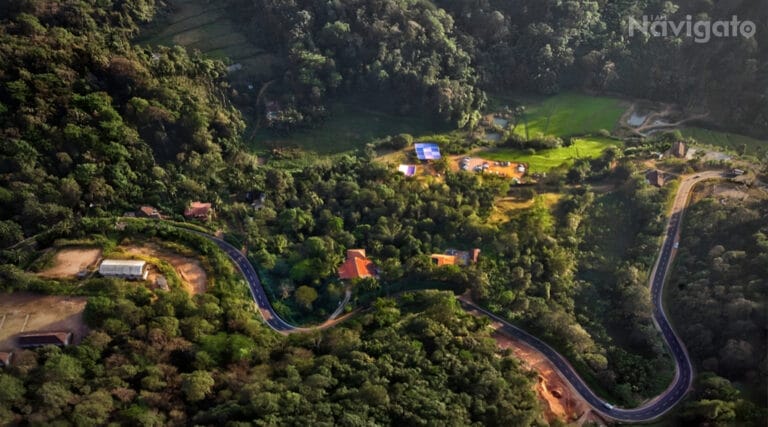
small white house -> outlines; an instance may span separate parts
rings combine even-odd
[[[115,277],[134,280],[146,280],[148,276],[148,270],[146,261],[136,260],[111,260],[107,259],[102,262],[99,268],[99,272],[102,276],[109,277]]]

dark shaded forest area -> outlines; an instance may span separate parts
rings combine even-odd
[[[389,0],[332,2],[255,0],[230,0],[238,12],[237,17],[258,43],[288,58],[288,70],[278,78],[284,91],[283,102],[300,110],[290,120],[316,120],[322,118],[326,101],[336,95],[364,91],[389,95],[390,109],[401,113],[428,112],[461,127],[478,123],[477,109],[485,104],[485,92],[517,91],[553,94],[568,88],[619,93],[629,97],[676,103],[691,111],[709,113],[708,120],[715,126],[760,137],[768,136],[768,5],[764,2],[741,1],[725,2],[699,1],[626,0],[610,2],[543,0],[497,0],[421,1]],[[699,20],[751,20],[758,26],[755,37],[714,38],[706,44],[684,37],[629,36],[628,18],[665,17],[672,21],[684,21],[689,14]]]

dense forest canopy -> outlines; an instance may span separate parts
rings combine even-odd
[[[131,226],[123,231],[122,238],[138,232],[184,243],[205,253],[217,279],[215,288],[194,298],[180,288],[155,295],[145,287],[110,278],[95,278],[74,289],[59,285],[55,289],[91,294],[84,316],[91,330],[80,345],[61,349],[51,346],[38,350],[17,350],[12,368],[0,370],[0,424],[7,425],[24,421],[35,424],[105,425],[112,422],[146,426],[251,423],[255,425],[362,425],[372,422],[383,425],[439,423],[445,425],[542,425],[537,401],[531,389],[532,380],[513,359],[498,350],[487,329],[487,320],[466,315],[450,293],[423,293],[401,296],[400,300],[379,299],[370,311],[352,321],[329,330],[283,337],[266,328],[253,314],[251,299],[229,261],[206,240],[171,227]],[[109,222],[95,222],[74,234],[84,236],[101,229]],[[3,290],[25,288],[24,280],[0,281]]]
[[[764,2],[741,1],[723,2],[701,1],[626,0],[613,2],[542,0],[397,1],[393,0],[319,2],[310,1],[232,0],[240,18],[258,42],[289,58],[289,68],[280,77],[281,87],[291,94],[282,98],[305,112],[309,121],[329,98],[339,94],[364,91],[389,95],[392,109],[405,113],[421,110],[442,117],[459,126],[476,123],[476,112],[485,102],[484,92],[518,91],[551,94],[574,88],[616,92],[633,97],[677,103],[690,110],[706,114],[709,122],[723,128],[764,137],[768,134],[768,5]],[[675,23],[694,16],[696,20],[751,20],[758,26],[754,37],[715,38],[704,44],[682,35],[665,37],[629,36],[629,18],[640,20],[645,16],[651,18],[664,16]]]
[[[753,394],[755,402],[765,402],[768,379],[768,349],[766,345],[766,332],[768,325],[768,230],[765,219],[768,214],[768,202],[764,199],[740,201],[707,197],[692,206],[683,232],[679,264],[670,281],[670,292],[675,309],[670,312],[680,326],[680,332],[698,369],[704,373],[697,401],[688,404],[685,413],[687,420],[701,423],[710,422],[729,422],[742,423],[754,413],[759,413],[744,397]],[[745,394],[734,388],[734,384],[741,384]]]
[[[375,159],[371,149],[296,168],[259,164],[241,143],[245,120],[227,97],[231,92],[224,63],[178,47],[144,47],[133,44],[141,25],[152,20],[159,6],[151,1],[80,1],[12,0],[0,12],[0,242],[2,249],[59,224],[44,244],[58,237],[118,241],[132,234],[183,241],[209,259],[216,287],[195,299],[177,290],[159,295],[114,279],[92,279],[76,288],[24,272],[35,255],[18,249],[3,251],[0,281],[3,290],[63,291],[91,295],[85,315],[92,332],[79,347],[20,352],[14,369],[0,374],[0,424],[25,417],[35,424],[64,419],[76,424],[122,421],[151,425],[263,420],[263,424],[468,424],[529,425],[539,420],[530,380],[511,358],[497,352],[482,321],[465,316],[448,294],[432,293],[377,299],[415,283],[471,292],[480,303],[551,342],[590,380],[624,405],[635,404],[664,388],[672,367],[652,322],[646,278],[664,223],[663,211],[676,187],[656,188],[617,150],[552,171],[541,184],[564,195],[554,210],[528,186],[519,192],[534,205],[501,222],[490,219],[495,199],[510,193],[510,182],[495,176],[450,172],[444,162],[435,164],[439,177],[410,181]],[[333,97],[359,92],[377,94],[383,106],[404,114],[427,113],[460,126],[476,124],[488,91],[534,91],[548,95],[567,88],[582,88],[675,102],[706,111],[720,125],[763,136],[768,128],[765,30],[753,39],[718,40],[705,47],[684,39],[625,38],[625,15],[712,16],[739,14],[765,25],[766,3],[628,0],[616,2],[536,0],[496,1],[389,1],[229,0],[226,4],[252,32],[254,39],[288,59],[270,91],[298,122],[320,120]],[[748,331],[764,331],[764,297],[759,280],[765,273],[764,206],[718,213],[719,228],[704,228],[704,207],[691,216],[703,253],[683,254],[683,276],[693,275],[697,296],[679,295],[684,305],[728,303],[717,318],[699,320],[683,335],[705,334],[692,347],[701,366],[734,380],[764,381],[764,345],[746,340]],[[299,336],[279,337],[257,321],[243,282],[213,244],[163,223],[116,230],[113,216],[148,203],[174,216],[191,200],[214,201],[220,221],[260,268],[277,311],[290,320],[315,320],[333,310],[345,288],[335,277],[346,248],[363,247],[380,268],[380,279],[351,282],[359,302],[371,302],[372,309],[342,328]],[[762,412],[736,398],[733,389],[716,377],[704,376],[687,417],[698,421],[709,409],[745,423],[760,419]],[[480,262],[466,268],[433,266],[428,255],[450,248],[470,249],[481,248]],[[617,190],[606,197],[588,186],[595,179],[608,179]],[[717,333],[714,319],[734,320],[733,338]],[[654,140],[631,152],[667,150],[669,141]],[[604,244],[622,234],[627,238],[612,254]],[[723,230],[752,237],[746,243],[727,240]],[[264,195],[257,209],[243,195]],[[606,329],[626,338],[617,343]]]
[[[430,112],[461,127],[478,118],[474,112],[484,105],[484,95],[477,87],[471,58],[457,38],[454,28],[454,17],[426,1],[349,1],[342,3],[322,3],[311,1],[237,1],[232,2],[240,9],[254,12],[249,19],[260,44],[277,47],[290,59],[290,66],[283,79],[284,86],[304,102],[321,105],[330,94],[368,91],[393,95],[388,104],[402,114],[423,111]]]
[[[0,132],[0,220],[13,220],[25,231],[32,234],[60,221],[88,212],[92,214],[130,208],[145,203],[177,210],[191,198],[212,198],[245,184],[256,160],[242,151],[239,138],[244,126],[238,111],[228,105],[222,94],[224,64],[189,53],[179,47],[150,50],[132,46],[128,39],[139,30],[136,24],[151,17],[152,5],[131,2],[111,8],[80,2],[57,3],[20,1],[11,3],[12,14],[4,21],[0,33]],[[0,240],[13,241],[14,232]]]

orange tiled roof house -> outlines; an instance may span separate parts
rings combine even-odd
[[[376,277],[377,274],[375,265],[371,260],[366,257],[366,253],[364,249],[349,249],[347,252],[347,257],[343,264],[339,267],[338,272],[339,277],[343,280],[359,279],[361,278]]]

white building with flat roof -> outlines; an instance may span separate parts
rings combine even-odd
[[[99,269],[99,273],[105,277],[115,277],[134,280],[146,280],[148,276],[148,270],[146,261],[136,260],[113,260],[107,259],[101,262]]]

